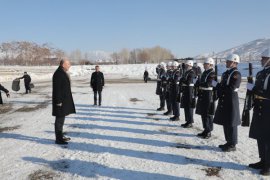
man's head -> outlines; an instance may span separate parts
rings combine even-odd
[[[229,55],[226,59],[226,68],[232,68],[237,67],[237,66],[240,62],[240,57],[236,54],[233,54]]]
[[[100,68],[97,64],[95,67],[96,72],[99,72],[100,70]]]
[[[26,73],[28,72],[24,72],[24,75],[28,74]]]
[[[261,57],[261,61],[262,67],[265,67],[270,66],[270,48],[267,49],[262,53]]]
[[[68,71],[71,65],[69,60],[67,58],[63,58],[60,62],[60,66],[65,70],[63,71]]]
[[[211,68],[213,68],[214,63],[214,59],[210,57],[205,60],[203,65],[205,70],[207,70]]]

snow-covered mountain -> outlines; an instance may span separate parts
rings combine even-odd
[[[270,39],[265,38],[263,39],[259,39],[243,44],[226,50],[218,53],[213,56],[218,57],[224,58],[228,56],[229,54],[233,53],[237,54],[241,57],[241,61],[250,61],[248,60],[255,61],[260,60],[261,53],[266,49],[270,47]],[[212,56],[214,55],[210,53],[206,53],[195,57],[195,58],[199,58]]]

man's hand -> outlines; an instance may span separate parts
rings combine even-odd
[[[60,104],[56,104],[56,106],[61,107],[62,107],[62,103],[58,103]]]
[[[9,91],[8,93],[7,91],[6,95],[9,99],[10,96]]]

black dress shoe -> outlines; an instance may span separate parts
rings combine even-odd
[[[66,142],[71,140],[71,138],[69,137],[63,136],[63,141],[65,141]]]
[[[251,164],[248,165],[248,167],[255,169],[263,169],[264,165],[264,162],[263,161],[259,161],[259,162]]]
[[[211,136],[211,132],[207,132],[201,137],[204,139],[209,139]]]
[[[171,121],[179,121],[180,120],[179,116],[173,116],[175,117],[171,117],[170,120]]]
[[[166,115],[171,115],[173,113],[170,111],[168,111],[162,114]]]
[[[183,127],[187,125],[189,123],[185,123],[180,125],[182,126],[180,127]]]
[[[205,129],[203,132],[197,134],[197,136],[202,137],[206,134],[206,133]]]
[[[55,144],[64,145],[68,144],[69,143],[63,140],[57,140],[56,139]]]
[[[223,152],[229,152],[236,151],[236,149],[235,145],[229,145],[227,146],[226,146],[223,148],[222,149]]]
[[[158,110],[156,111],[163,111],[165,109],[161,107],[156,109]]]
[[[270,176],[270,166],[266,166],[266,164],[260,172],[261,175],[266,176]]]
[[[193,127],[192,123],[187,123],[182,126],[184,128],[189,128]]]
[[[229,145],[228,143],[225,143],[225,144],[217,146],[222,149]]]

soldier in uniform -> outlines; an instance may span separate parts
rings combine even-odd
[[[249,167],[256,169],[261,169],[260,174],[270,176],[270,123],[269,119],[270,113],[269,109],[270,105],[270,52],[270,48],[262,52],[262,57],[261,62],[264,70],[259,71],[256,76],[255,86],[248,83],[247,88],[253,92],[254,96],[254,101],[253,116],[251,125],[250,130],[249,137],[257,140],[259,155],[261,160],[258,162],[253,164],[249,164]]]
[[[194,123],[193,116],[193,114],[195,106],[194,87],[194,83],[195,74],[192,68],[193,66],[193,61],[191,60],[189,60],[185,62],[185,72],[180,80],[180,87],[182,92],[181,103],[181,108],[184,108],[185,115],[185,119],[186,123],[182,124],[181,126],[185,128],[191,128],[193,123]]]
[[[214,60],[211,58],[207,58],[204,63],[204,68],[205,70],[202,74],[201,78],[196,82],[195,86],[198,90],[198,99],[195,113],[201,115],[203,127],[204,131],[198,134],[196,135],[198,136],[207,139],[211,137],[211,132],[213,129],[213,117],[215,110],[215,104],[213,96],[213,92],[212,81],[215,77],[214,68],[213,70]]]
[[[178,68],[179,64],[178,62],[174,61],[172,64],[173,68],[173,72],[171,77],[170,80],[171,97],[173,113],[174,116],[169,119],[172,121],[177,121],[181,119],[179,119],[180,113],[179,102],[177,101],[177,97],[179,93],[179,88],[180,72]]]
[[[227,70],[222,74],[222,78],[220,84],[213,80],[212,83],[213,86],[216,87],[219,100],[216,112],[215,111],[214,122],[215,123],[223,126],[226,143],[222,145],[218,146],[225,152],[235,151],[237,142],[238,135],[238,131],[237,127],[241,124],[240,117],[239,105],[238,88],[240,87],[241,79],[241,73],[238,71],[237,66],[240,61],[240,57],[235,54],[231,54],[226,59],[226,64]]]
[[[172,113],[172,105],[171,96],[170,81],[169,81],[171,77],[173,72],[172,69],[172,62],[168,62],[167,64],[167,68],[166,77],[164,81],[163,81],[165,88],[165,96],[167,108],[167,112],[164,113],[164,115],[171,115]]]
[[[165,106],[165,96],[163,82],[165,80],[164,78],[166,75],[166,63],[162,62],[161,61],[160,66],[157,77],[157,94],[159,95],[160,101],[160,107],[156,109],[158,110],[156,111],[163,111]]]
[[[7,97],[9,97],[10,96],[9,91],[0,84],[0,104],[3,104],[1,93],[1,91],[4,91],[5,92]]]

